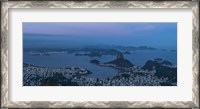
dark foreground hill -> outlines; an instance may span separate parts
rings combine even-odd
[[[158,78],[163,77],[168,77],[171,82],[176,82],[177,80],[177,68],[173,67],[170,67],[170,65],[172,65],[170,62],[166,61],[167,60],[161,62],[154,60],[149,60],[149,62],[148,60],[142,68],[143,69],[145,69],[151,71],[154,66],[156,70],[156,72],[155,76],[160,77]]]

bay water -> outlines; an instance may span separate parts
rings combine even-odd
[[[92,74],[88,75],[88,77],[95,78],[110,78],[114,76],[118,73],[118,70],[114,68],[108,67],[102,67],[91,63],[89,62],[93,59],[96,59],[103,63],[104,62],[108,62],[113,60],[116,59],[116,56],[110,55],[104,55],[98,58],[94,58],[86,56],[75,56],[74,54],[62,53],[51,53],[50,56],[34,56],[27,53],[24,53],[23,60],[23,62],[29,64],[44,67],[58,68],[67,67],[77,67],[82,68],[88,70],[92,72]],[[177,53],[176,51],[172,51],[152,50],[138,50],[133,54],[125,54],[124,57],[129,60],[129,61],[135,65],[142,67],[148,60],[153,60],[157,58],[161,58],[169,61],[174,64],[172,65],[177,65]]]

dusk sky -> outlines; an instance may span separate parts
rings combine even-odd
[[[60,48],[69,47],[77,47],[91,45],[111,45],[134,46],[148,46],[158,48],[165,48],[176,49],[177,45],[177,23],[147,23],[125,22],[84,22],[65,22],[55,23],[51,22],[47,23],[41,22],[23,22],[23,38],[24,48],[48,47],[62,47]]]

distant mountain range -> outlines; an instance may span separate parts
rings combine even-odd
[[[118,46],[120,45],[114,46],[109,46],[103,45],[105,46],[89,46],[81,48],[33,48],[35,49],[28,48],[24,48],[24,52],[28,52],[32,55],[41,55],[48,54],[49,56],[48,52],[62,52],[64,51],[69,53],[70,54],[74,53],[75,56],[82,56],[97,57],[101,57],[103,55],[117,55],[118,52],[122,52],[124,54],[134,54],[136,50],[157,50],[156,48],[145,46],[136,47],[130,46]]]
[[[47,47],[33,48],[24,48],[25,51],[35,50],[40,51],[59,51],[74,50],[84,50],[93,49],[91,50],[98,49],[105,49],[103,50],[108,49],[113,49],[127,51],[143,50],[157,50],[156,48],[145,46],[137,46],[139,47],[133,46],[128,46],[112,45],[89,45],[91,46],[87,46],[78,48],[66,48],[60,47],[62,48],[56,48],[52,47],[52,48]]]
[[[147,46],[128,46],[114,45],[100,45],[96,46],[95,44],[94,46],[90,45],[92,46],[87,46],[84,48],[88,48],[103,49],[115,49],[119,50],[128,51],[143,50],[157,50],[157,48],[155,48]]]

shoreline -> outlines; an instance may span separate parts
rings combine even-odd
[[[86,75],[79,75],[83,73],[80,72],[84,72],[87,70],[76,68],[78,69],[68,68],[57,68],[57,69],[45,67],[40,67],[32,65],[25,64],[25,66],[23,66],[23,85],[26,86],[72,86],[161,86],[160,82],[161,83],[162,81],[162,83],[167,81],[166,78],[162,78],[160,79],[156,77],[152,76],[148,74],[141,75],[128,72],[121,72],[112,78],[103,79],[95,78],[89,78],[84,76]],[[44,83],[46,82],[43,81],[52,81],[56,84],[49,84],[49,82]],[[59,79],[54,79],[54,78],[58,78]]]

